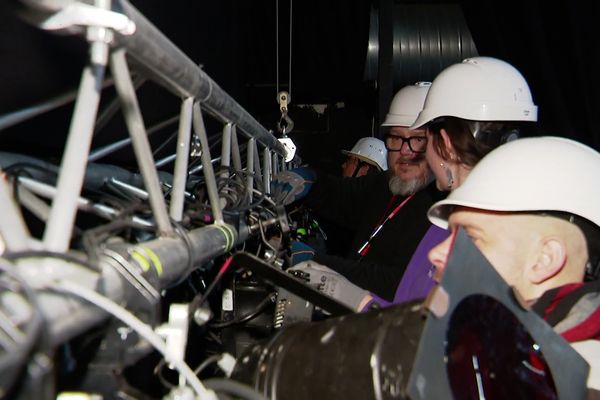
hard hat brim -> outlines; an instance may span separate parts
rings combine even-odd
[[[347,156],[353,156],[361,160],[362,161],[374,166],[381,170],[381,168],[377,163],[370,159],[360,154],[356,153],[346,150],[341,150],[341,153]]]

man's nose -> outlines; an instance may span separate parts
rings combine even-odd
[[[403,141],[400,149],[400,153],[404,156],[413,157],[415,154],[411,149],[408,141]]]
[[[447,261],[450,246],[452,240],[452,236],[450,236],[436,246],[431,249],[428,254],[428,258],[431,263],[435,267],[434,280],[438,282],[441,280]]]

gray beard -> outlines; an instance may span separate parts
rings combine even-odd
[[[431,182],[433,177],[430,171],[418,177],[407,180],[403,180],[394,174],[389,180],[388,183],[389,188],[393,195],[399,195],[404,196],[412,194],[417,192],[423,189]]]

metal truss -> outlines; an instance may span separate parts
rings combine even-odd
[[[4,167],[24,160],[40,167],[27,176],[16,176],[12,186],[7,179],[0,180],[0,201],[4,215],[0,220],[0,235],[4,246],[3,254],[9,258],[23,280],[37,292],[38,303],[48,327],[47,340],[51,345],[59,345],[105,319],[109,312],[70,285],[99,294],[117,304],[128,306],[134,292],[138,303],[157,304],[162,290],[179,282],[191,273],[193,269],[229,252],[258,231],[243,221],[236,223],[226,222],[227,200],[217,182],[222,179],[240,182],[245,189],[244,204],[249,206],[268,196],[273,174],[289,167],[290,154],[285,146],[256,120],[127,1],[98,0],[92,5],[72,0],[22,0],[24,19],[47,31],[80,35],[89,43],[89,59],[82,72],[78,91],[4,116],[0,116],[0,130],[73,100],[75,104],[67,139],[60,165],[54,165],[22,155],[0,153],[0,162]],[[82,211],[92,212],[110,221],[118,215],[118,210],[85,197],[84,187],[110,185],[134,198],[149,203],[151,215],[131,215],[128,223],[138,227],[152,227],[156,235],[146,241],[102,243],[93,257],[71,247],[77,214]],[[149,137],[155,127],[147,128],[138,101],[136,89],[144,81],[154,82],[182,101],[179,115],[166,123],[178,122],[176,145],[172,155],[162,160],[155,160]],[[190,179],[199,179],[203,182],[210,210],[210,221],[195,229],[182,229]],[[91,149],[95,130],[114,115],[120,106],[130,137],[101,148]],[[132,146],[140,174],[97,163],[104,157],[128,145]],[[220,155],[212,156],[205,124],[205,116],[222,123]],[[21,206],[46,223],[41,237],[32,237],[21,212]],[[101,111],[100,103],[104,88],[114,86],[118,98]],[[206,394],[203,388],[191,383],[197,395]],[[173,171],[165,174],[164,165],[173,162]],[[149,316],[145,322],[150,326],[160,323]],[[55,179],[50,179],[41,170],[53,172]],[[173,349],[167,349],[167,356],[173,362]],[[2,290],[0,296],[7,297],[11,291]]]

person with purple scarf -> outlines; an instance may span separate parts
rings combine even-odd
[[[426,132],[426,145],[425,158],[435,177],[437,189],[444,191],[450,191],[460,186],[471,170],[489,151],[509,141],[516,139],[537,120],[537,107],[533,102],[529,86],[520,72],[511,65],[499,59],[488,57],[473,57],[448,67],[439,74],[430,86],[423,108],[410,129]],[[382,307],[423,298],[434,285],[432,278],[435,270],[427,259],[427,253],[438,243],[447,237],[447,232],[432,225],[423,237],[412,256],[395,291],[393,299],[385,298],[367,288],[355,286],[342,271],[333,268],[344,277],[323,266],[332,266],[317,257],[303,265],[297,265],[293,269],[303,269],[309,273],[312,269],[311,281],[320,289],[358,311],[365,311],[377,306]]]

